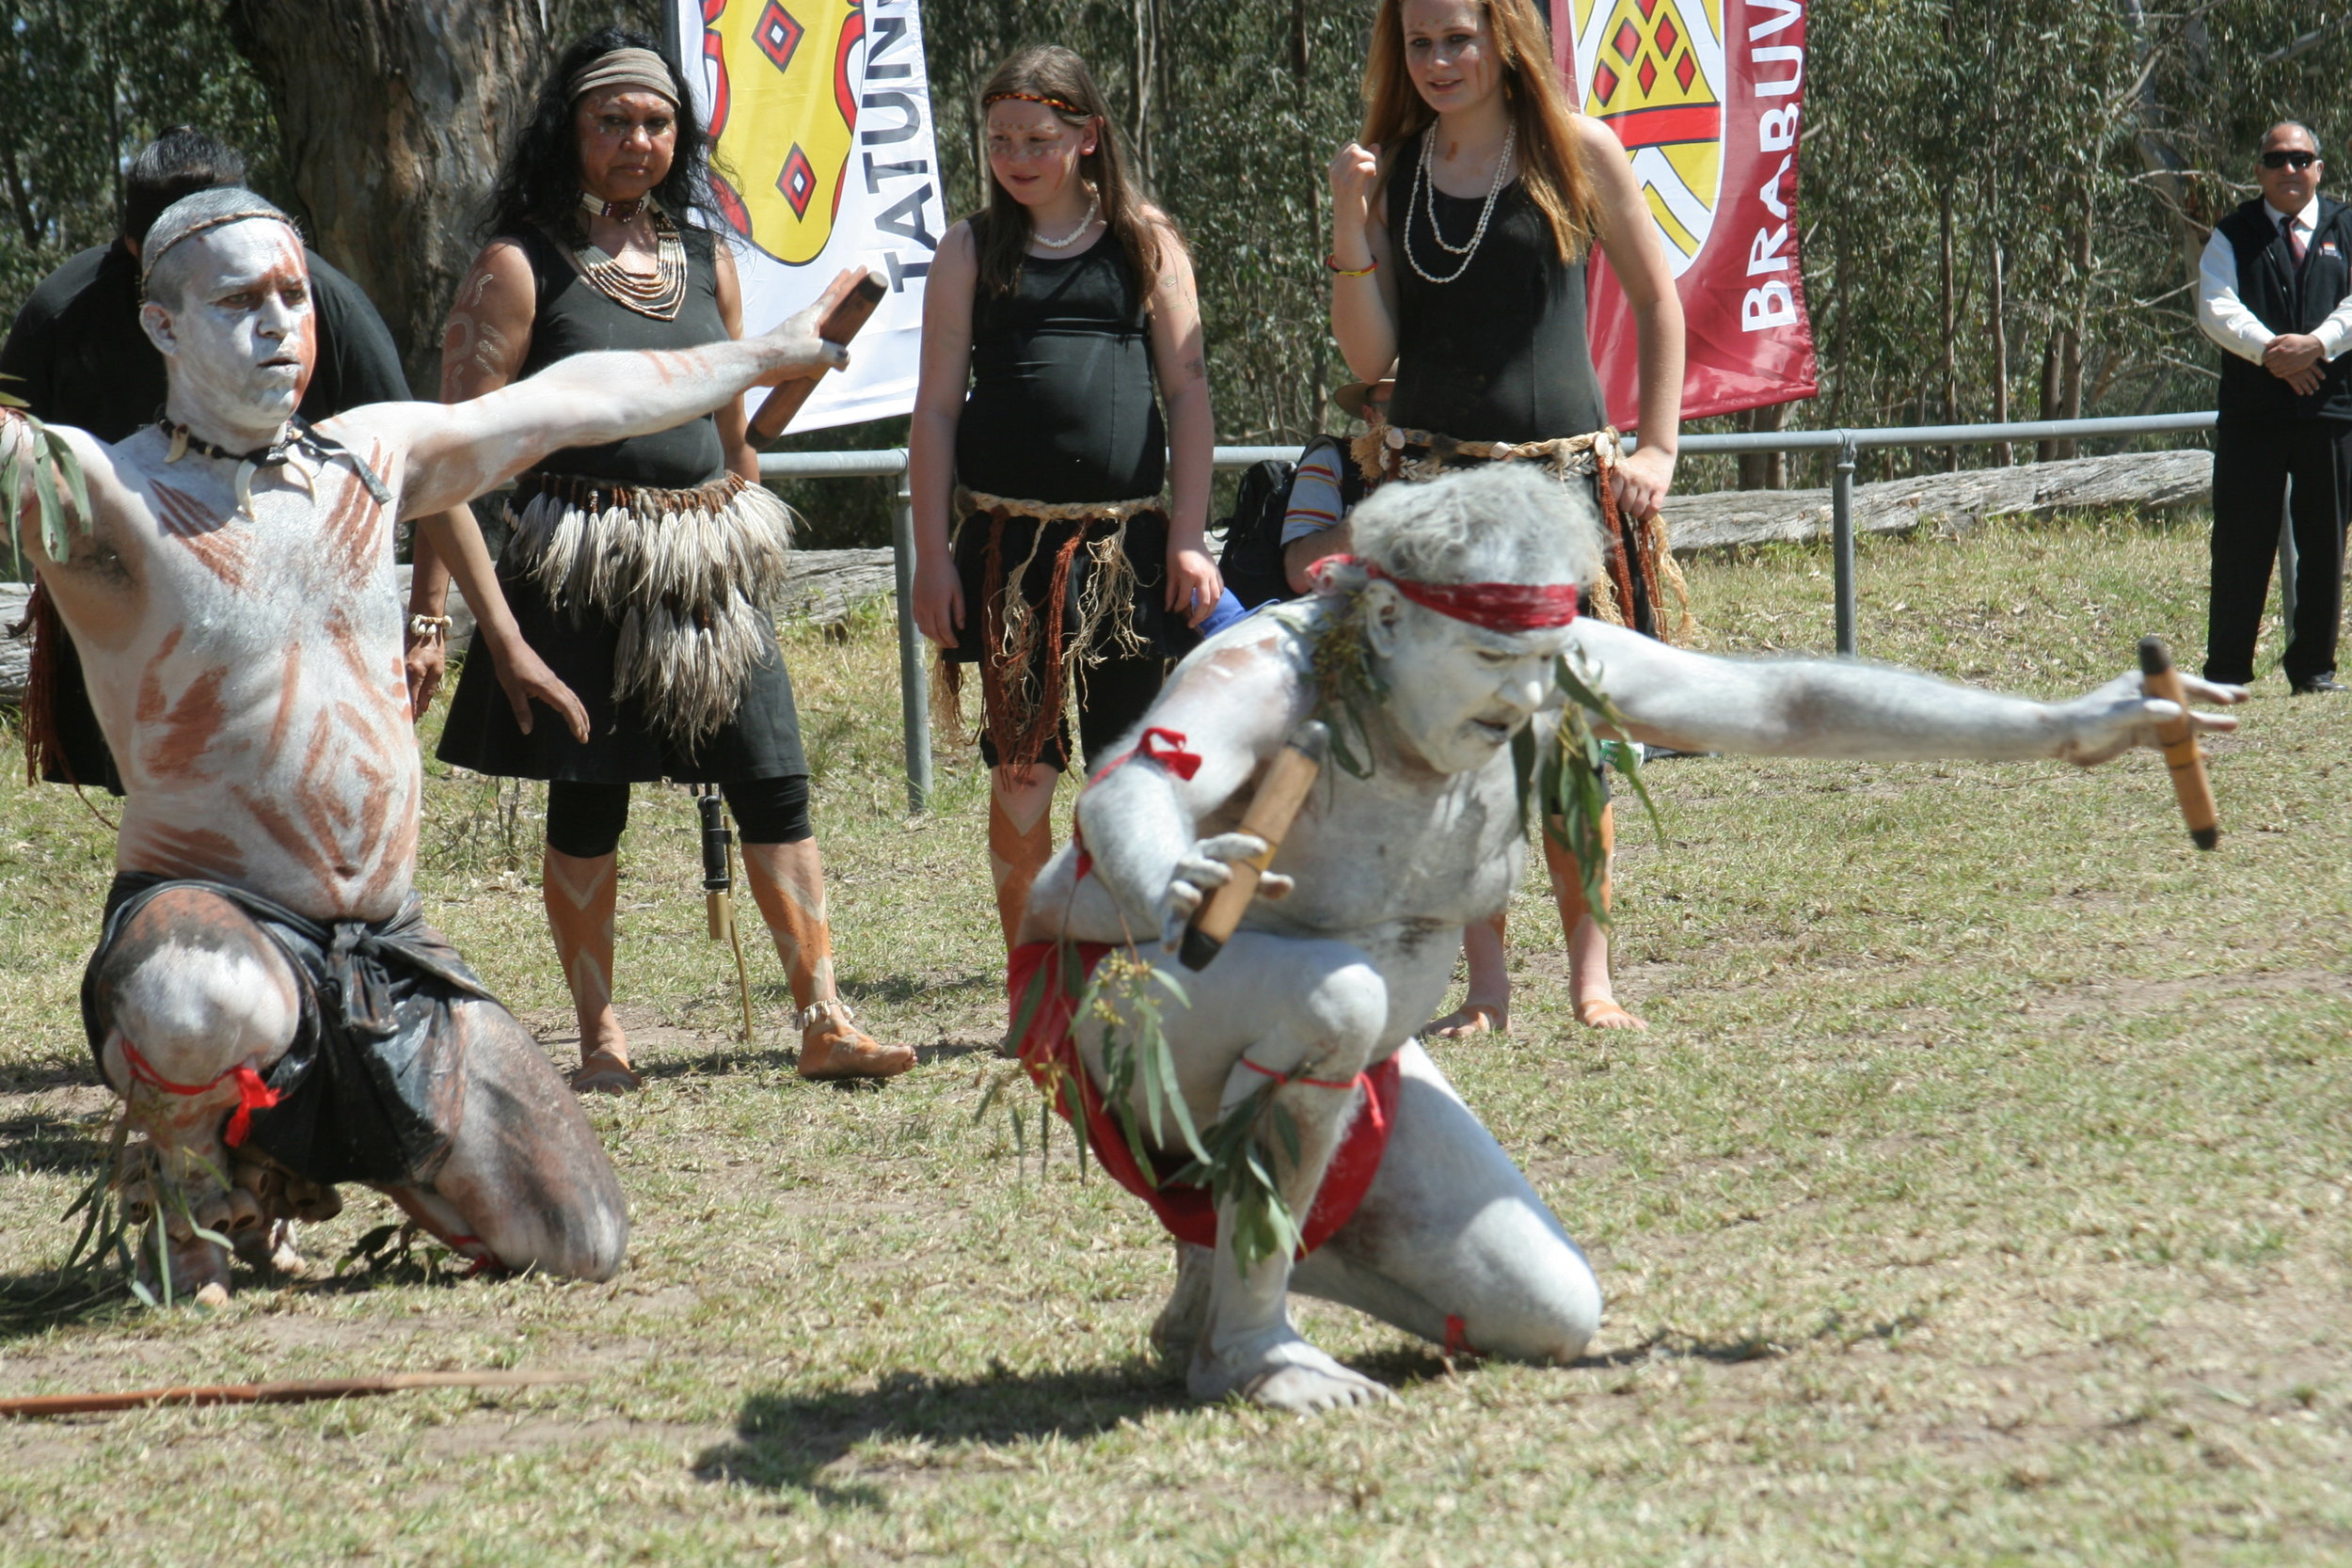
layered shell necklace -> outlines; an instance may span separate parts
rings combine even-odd
[[[612,204],[584,192],[580,204],[588,214],[628,220],[618,210],[621,205],[641,206],[656,233],[656,270],[650,275],[629,269],[591,240],[574,248],[574,260],[584,278],[606,297],[634,312],[661,321],[675,320],[687,293],[688,268],[685,249],[677,227],[657,205],[646,199],[640,204]]]
[[[1472,234],[1466,245],[1456,245],[1446,240],[1439,226],[1435,202],[1436,190],[1431,172],[1431,154],[1435,127],[1434,123],[1422,135],[1416,173],[1430,233],[1440,248],[1459,259],[1452,273],[1439,277],[1422,265],[1414,251],[1409,194],[1404,235],[1404,248],[1408,263],[1419,277],[1433,284],[1449,284],[1465,275],[1484,237],[1506,180],[1516,142],[1516,122],[1508,123],[1489,190],[1485,198]]]

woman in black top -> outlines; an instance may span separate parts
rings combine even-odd
[[[500,696],[488,651],[478,642],[462,673],[438,754],[485,774],[549,780],[543,887],[551,930],[581,1025],[581,1090],[637,1087],[612,998],[616,854],[632,784],[665,779],[721,786],[740,831],[749,881],[800,1008],[803,1077],[888,1076],[914,1065],[911,1048],[880,1045],[859,1030],[834,990],[820,861],[809,823],[807,776],[791,691],[767,607],[784,576],[789,514],[761,486],[740,404],[658,435],[558,452],[517,483],[500,577],[526,638],[588,705],[593,730],[583,744],[546,722],[523,729]],[[462,286],[444,341],[444,399],[472,399],[575,353],[684,346],[741,335],[739,292],[707,195],[706,135],[691,112],[683,77],[644,37],[608,28],[571,46],[555,68],[499,186],[493,239]]]
[[[1065,48],[1040,45],[1003,63],[982,89],[992,179],[990,206],[946,234],[927,279],[922,371],[910,440],[917,550],[914,605],[919,628],[941,647],[951,688],[964,664],[979,668],[983,757],[992,769],[990,847],[1003,936],[1012,945],[1031,882],[1052,851],[1049,810],[1057,776],[1072,761],[1064,702],[1075,694],[1080,745],[1089,765],[1139,719],[1157,691],[1178,632],[1208,616],[1223,589],[1205,549],[1213,439],[1201,333],[1189,261],[1173,226],[1128,183],[1102,96],[1081,58]]]
[[[1380,0],[1366,78],[1364,132],[1334,159],[1333,330],[1352,371],[1367,381],[1393,372],[1388,476],[1422,478],[1459,459],[1457,445],[1549,443],[1541,459],[1564,477],[1597,472],[1626,528],[1606,545],[1610,571],[1594,587],[1601,614],[1650,633],[1659,576],[1672,573],[1654,517],[1673,480],[1684,356],[1681,310],[1645,199],[1621,147],[1598,121],[1572,113],[1551,62],[1549,35],[1532,0]],[[1610,442],[1575,441],[1605,430],[1607,414],[1585,339],[1584,261],[1597,242],[1634,311],[1640,356],[1639,448],[1610,462]],[[1642,1027],[1613,997],[1604,932],[1585,907],[1573,856],[1542,833],[1569,949],[1577,1017],[1597,1027]],[[1470,992],[1463,1009],[1435,1028],[1448,1034],[1502,1026],[1508,1013],[1498,924],[1465,934],[1471,959]]]

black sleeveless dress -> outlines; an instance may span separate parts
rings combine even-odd
[[[1114,502],[1156,498],[1166,482],[1167,434],[1157,399],[1147,298],[1120,243],[1109,231],[1071,257],[1025,257],[1015,288],[1001,295],[977,291],[973,304],[971,388],[957,427],[956,479],[961,488],[997,498],[1045,503]],[[1122,554],[1133,576],[1131,626],[1146,646],[1142,653],[1107,647],[1099,626],[1079,693],[1080,741],[1090,758],[1134,722],[1156,693],[1183,622],[1164,610],[1167,516],[1156,510],[1136,515],[1124,524]],[[982,608],[993,565],[1007,594],[1018,593],[1034,611],[1050,614],[1056,547],[1073,533],[1108,533],[1114,525],[1009,516],[999,531],[985,514],[961,517],[953,547],[967,612],[959,641],[940,656],[950,664],[977,663],[984,646]],[[1079,637],[1094,563],[1083,547],[1073,554],[1057,612],[1065,636]],[[1041,757],[1047,766],[1068,766],[1068,736],[1057,736]],[[993,736],[982,737],[983,758],[992,766],[1005,760]],[[1042,666],[1034,675],[1043,685],[1059,685]]]
[[[522,734],[496,677],[494,657],[478,631],[464,663],[437,754],[444,762],[498,776],[595,783],[729,783],[807,774],[789,677],[769,631],[770,656],[754,668],[734,719],[688,752],[667,738],[636,699],[616,703],[612,696],[620,626],[607,614],[556,608],[534,578],[501,563],[500,581],[524,639],[580,698],[591,721],[589,742],[578,743],[549,710],[535,708],[532,733]],[[718,307],[712,236],[701,228],[682,229],[689,270],[687,296],[673,321],[644,316],[610,299],[578,274],[565,248],[536,230],[504,237],[523,248],[535,277],[536,301],[530,345],[516,379],[582,352],[691,348],[727,337]],[[661,433],[557,451],[517,480],[516,500],[532,493],[541,476],[574,476],[635,486],[690,490],[725,477],[725,455],[713,416],[707,415]]]
[[[1438,277],[1450,277],[1463,259],[1440,247],[1430,228],[1428,198],[1434,194],[1438,221],[1448,243],[1463,245],[1475,231],[1483,198],[1457,198],[1426,188],[1420,172],[1421,135],[1404,145],[1389,184],[1389,222],[1398,293],[1398,372],[1388,416],[1391,425],[1450,436],[1458,440],[1523,442],[1584,435],[1606,425],[1606,405],[1586,337],[1586,269],[1559,260],[1547,221],[1518,179],[1502,191],[1483,239],[1459,277],[1441,284],[1422,277],[1406,259],[1402,235],[1409,231],[1414,257]],[[1401,198],[1409,230],[1398,227]]]

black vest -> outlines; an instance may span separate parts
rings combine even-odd
[[[2258,198],[2241,205],[2216,228],[2234,247],[2239,300],[2266,326],[2276,333],[2312,333],[2352,291],[2352,208],[2323,196],[2304,262],[2297,268],[2290,245]],[[2317,391],[2303,397],[2260,364],[2224,351],[2217,412],[2224,421],[2321,418],[2352,420],[2352,354],[2321,363],[2324,380]]]

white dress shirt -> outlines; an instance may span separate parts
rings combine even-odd
[[[2198,319],[2205,334],[2226,351],[2259,364],[2266,347],[2277,335],[2246,306],[2237,293],[2238,276],[2233,245],[2217,229],[2201,256]],[[2331,361],[2352,342],[2352,294],[2347,294],[2313,332],[2322,346],[2322,357]],[[2321,204],[2317,194],[2292,220],[2308,253]],[[2274,231],[2286,215],[2265,202],[2262,210]]]

